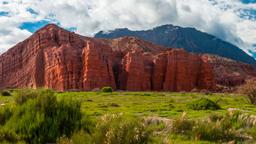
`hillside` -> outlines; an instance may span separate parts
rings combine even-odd
[[[238,47],[209,34],[199,31],[193,28],[184,28],[176,26],[170,25],[164,25],[149,30],[137,31],[132,31],[126,28],[122,29],[118,29],[111,31],[106,32],[102,31],[95,35],[96,38],[107,38],[112,39],[121,37],[126,36],[134,36],[139,38],[145,40],[167,47],[174,48],[183,48],[189,52],[205,54],[205,53],[210,54],[216,55],[232,59],[238,61],[246,63],[255,65],[256,63],[255,59],[251,57],[239,48]]]

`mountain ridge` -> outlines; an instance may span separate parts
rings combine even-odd
[[[178,26],[168,25],[161,25],[163,26],[156,27],[152,29],[147,30],[133,31],[126,28],[120,28],[115,30],[107,31],[108,32],[101,31],[95,34],[94,38],[107,38],[112,39],[125,36],[134,36],[144,40],[149,41],[162,46],[176,48],[183,48],[189,52],[199,53],[202,54],[206,53],[208,54],[212,54],[228,58],[249,64],[256,65],[256,60],[252,57],[247,54],[242,50],[236,46],[221,39],[209,34],[195,29],[190,27],[184,28]]]

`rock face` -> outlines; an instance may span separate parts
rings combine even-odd
[[[88,91],[106,86],[110,86],[115,89],[134,91],[189,91],[195,88],[200,89],[215,89],[215,84],[213,70],[211,66],[203,57],[189,53],[181,49],[169,49],[167,50],[163,47],[131,37],[126,37],[110,40],[85,37],[75,34],[53,25],[48,25],[38,31],[25,41],[18,44],[0,56],[0,88],[38,88],[42,87],[54,89],[59,91],[74,90]]]
[[[216,83],[217,84],[221,86],[232,88],[243,84],[248,80],[256,77],[256,68],[251,65],[246,64],[225,58],[217,56],[209,55],[202,55],[203,59],[207,59],[207,60],[212,66],[214,70],[214,75]]]

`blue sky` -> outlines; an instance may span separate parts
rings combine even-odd
[[[194,27],[200,30],[214,35],[222,39],[232,43],[238,46],[248,53],[256,58],[256,27],[256,0],[128,0],[70,0],[68,1],[58,0],[0,0],[0,39],[0,54],[17,43],[25,39],[42,27],[49,23],[54,23],[69,30],[74,31],[80,34],[91,36],[95,33],[101,30],[108,30],[126,27],[135,30],[147,29],[164,24],[172,24],[187,27]]]
[[[57,22],[45,20],[40,20],[42,21],[30,22],[25,22],[20,25],[19,28],[23,30],[26,30],[32,33],[36,32],[38,30],[43,27],[47,25],[47,24],[54,23],[60,26],[61,26],[61,24]],[[65,29],[69,30],[70,31],[74,31],[74,32],[76,31],[76,27],[66,27]]]
[[[241,0],[242,2],[247,4],[251,3],[255,3],[255,0]]]

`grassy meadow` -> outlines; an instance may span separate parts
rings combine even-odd
[[[44,90],[10,90],[10,96],[0,96],[0,143],[60,143],[66,144],[91,143],[102,144],[106,143],[110,144],[153,143],[159,144],[184,143],[252,143],[256,142],[256,107],[249,102],[246,96],[234,94],[190,93],[158,92],[65,92],[61,93]],[[52,132],[51,125],[54,121],[56,133],[49,134],[48,130]],[[40,133],[43,128],[44,134]],[[47,117],[49,113],[53,114]],[[51,110],[56,108],[56,111]]]

